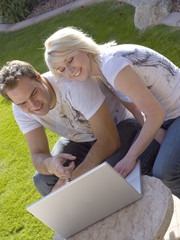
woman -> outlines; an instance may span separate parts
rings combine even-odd
[[[55,75],[60,76],[67,77],[72,80],[85,81],[88,76],[100,77],[119,97],[123,101],[125,105],[137,118],[142,124],[142,117],[140,112],[144,112],[145,118],[142,129],[136,140],[122,160],[116,164],[115,169],[125,177],[134,167],[137,159],[150,143],[154,137],[162,144],[153,169],[153,175],[161,179],[169,187],[176,196],[180,197],[180,152],[179,148],[180,134],[180,87],[180,69],[162,55],[146,47],[135,45],[118,45],[114,42],[102,45],[98,45],[93,39],[77,29],[71,27],[67,27],[56,32],[45,41],[45,60],[49,68]],[[162,140],[165,134],[165,130],[167,130],[163,143]]]

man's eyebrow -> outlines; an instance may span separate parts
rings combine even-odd
[[[36,90],[36,86],[31,93],[28,99],[32,97],[34,94]],[[26,101],[19,103],[15,104],[17,103],[14,104],[19,105],[23,105],[27,100]]]

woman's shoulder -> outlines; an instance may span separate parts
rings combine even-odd
[[[135,54],[139,52],[148,52],[150,54],[154,53],[158,54],[159,53],[154,50],[146,46],[134,44],[118,44],[120,45],[116,45],[105,49],[102,54],[102,57],[106,57],[110,55],[115,57],[116,53],[123,55],[122,56],[126,53],[133,54]]]

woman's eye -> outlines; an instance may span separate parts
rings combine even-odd
[[[57,71],[62,73],[63,71],[64,73],[65,68],[62,68],[60,67],[56,69]]]
[[[73,57],[71,57],[68,61],[70,64],[73,60]]]

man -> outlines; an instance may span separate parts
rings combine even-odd
[[[88,79],[83,82],[77,82],[66,79],[57,79],[49,72],[40,76],[32,66],[25,62],[15,60],[6,64],[0,71],[0,91],[2,96],[13,102],[13,111],[16,120],[27,141],[30,150],[32,161],[37,171],[34,177],[34,184],[38,190],[43,196],[65,184],[67,180],[72,180],[86,172],[106,160],[113,166],[124,157],[137,132],[139,131],[140,125],[135,121],[130,113],[123,107],[119,101],[106,86],[92,79]],[[44,130],[44,126],[53,132],[62,136],[56,144],[51,154],[49,148],[48,141]]]

